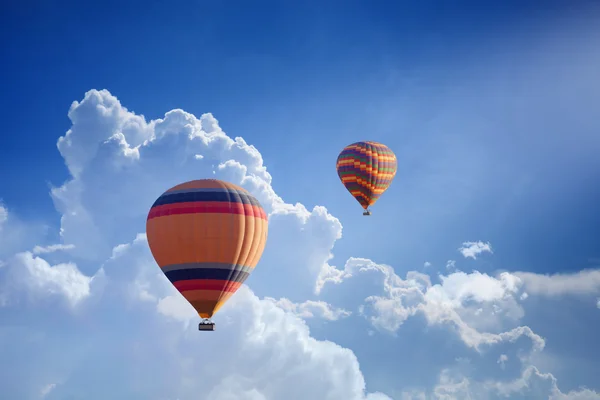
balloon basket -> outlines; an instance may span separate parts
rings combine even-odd
[[[205,319],[199,323],[198,328],[199,331],[214,331],[215,329],[215,324],[209,319]]]
[[[372,213],[368,210],[367,210],[363,212],[363,216],[370,216],[371,214]]]

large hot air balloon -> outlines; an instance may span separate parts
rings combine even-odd
[[[210,319],[244,282],[257,264],[263,252],[267,238],[268,225],[267,216],[257,199],[244,189],[234,184],[214,179],[189,181],[173,187],[161,195],[152,206],[147,217],[146,230],[150,250],[158,265],[169,280],[195,309],[203,320],[199,325],[199,330],[214,330],[214,324]]]
[[[370,215],[369,209],[387,189],[391,183],[397,171],[397,160],[395,154],[386,146],[380,143],[369,141],[357,142],[346,146],[338,156],[336,166],[339,177],[346,188],[355,198],[365,210],[364,215]]]

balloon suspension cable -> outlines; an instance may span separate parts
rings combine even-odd
[[[214,331],[215,329],[215,323],[209,318],[203,318],[198,327],[199,331]]]

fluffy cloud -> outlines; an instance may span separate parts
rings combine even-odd
[[[332,309],[325,303],[308,303],[292,306],[288,300],[260,299],[244,285],[219,314],[218,334],[199,334],[194,326],[181,327],[165,317],[184,317],[190,320],[196,316],[194,310],[169,286],[167,281],[148,260],[149,252],[144,234],[139,236],[131,243],[115,247],[111,256],[93,278],[81,274],[74,265],[50,265],[45,261],[28,253],[17,255],[11,270],[27,270],[26,281],[32,284],[19,287],[36,295],[40,301],[58,296],[70,302],[76,302],[92,295],[100,295],[102,300],[85,304],[87,313],[94,315],[95,326],[105,333],[115,324],[115,314],[102,312],[108,309],[119,312],[119,306],[125,310],[119,318],[155,310],[156,317],[144,322],[145,333],[143,339],[136,335],[111,335],[107,338],[97,337],[95,345],[107,350],[111,348],[127,349],[128,361],[123,361],[123,354],[109,352],[103,355],[85,349],[84,328],[79,327],[72,348],[81,347],[83,353],[72,371],[59,376],[60,383],[44,384],[40,390],[45,391],[47,400],[76,396],[91,398],[104,398],[109,389],[101,382],[79,381],[88,374],[93,374],[97,363],[107,363],[115,374],[121,374],[131,380],[136,397],[147,398],[158,395],[171,398],[264,399],[291,398],[295,399],[318,398],[329,399],[384,400],[390,398],[380,393],[367,394],[357,359],[353,352],[334,343],[312,339],[308,326],[296,314],[304,312],[320,312],[331,319]],[[142,279],[148,283],[146,289],[156,297],[141,299],[132,294],[131,283]],[[120,321],[119,331],[140,331],[135,325],[142,323],[138,316]],[[96,287],[94,293],[90,293],[90,283],[100,275],[105,280],[104,285]],[[179,310],[160,319],[156,311],[166,307]],[[163,366],[163,379],[151,380],[157,365]],[[156,343],[163,343],[164,351],[151,351]],[[60,346],[56,341],[45,339],[44,346]],[[25,392],[13,392],[11,397],[28,398]],[[148,384],[136,386],[139,380],[148,377]],[[43,367],[52,370],[51,359]],[[166,298],[171,298],[174,304],[165,304]],[[72,324],[78,316],[73,316]]]
[[[472,380],[453,369],[443,369],[439,375],[438,382],[431,392],[417,390],[404,393],[402,399],[463,400],[467,399],[488,400],[513,399],[523,400],[532,399],[565,400],[600,400],[600,393],[586,388],[571,391],[564,393],[558,388],[556,379],[551,373],[541,373],[536,367],[530,366],[524,369],[520,376],[513,380],[501,382],[488,380],[480,381]]]
[[[554,375],[541,372],[528,363],[528,355],[545,349],[545,339],[522,322],[524,311],[521,300],[545,293],[595,293],[597,286],[567,283],[567,291],[535,274],[462,272],[451,259],[444,275],[434,276],[415,271],[403,271],[401,278],[392,267],[361,258],[349,258],[341,270],[332,265],[334,243],[342,237],[342,224],[323,207],[287,203],[276,193],[260,153],[241,138],[228,137],[210,113],[198,118],[182,110],[171,110],[163,118],[149,121],[123,107],[109,92],[93,90],[68,110],[73,126],[57,143],[72,178],[51,190],[51,197],[61,217],[59,245],[34,236],[37,242],[19,240],[0,270],[1,318],[9,323],[0,327],[0,340],[15,344],[0,350],[0,358],[13,367],[0,381],[0,385],[10,398],[40,399],[128,397],[134,399],[199,398],[265,400],[288,398],[379,400],[391,398],[367,387],[354,351],[327,340],[334,330],[322,333],[320,340],[310,335],[315,319],[333,321],[328,326],[349,326],[365,347],[379,343],[358,337],[370,324],[381,332],[396,334],[414,319],[462,341],[465,352],[483,363],[489,358],[495,370],[508,373],[513,362],[520,365],[524,374],[491,379],[474,377],[459,369],[440,364],[430,371],[432,385],[426,389],[403,387],[397,394],[404,399],[475,399],[542,396],[558,399],[596,399],[597,393],[586,389],[564,393],[559,390]],[[143,232],[147,210],[159,194],[179,182],[208,176],[221,178],[248,188],[261,202],[271,217],[269,241],[261,262],[245,286],[216,314],[217,333],[198,333],[196,313],[156,267]],[[465,242],[459,251],[468,259],[492,250],[490,243]],[[0,234],[17,232],[17,220],[3,205],[0,210]],[[36,358],[35,366],[21,360]]]
[[[506,331],[498,333],[480,332],[476,325],[502,327],[498,320],[506,319],[518,322],[523,312],[514,297],[519,292],[520,278],[508,273],[500,273],[497,278],[476,271],[470,274],[459,271],[446,276],[440,275],[441,284],[432,285],[429,276],[414,271],[408,272],[405,280],[399,277],[390,266],[377,264],[371,260],[350,258],[342,271],[331,267],[323,273],[321,287],[328,282],[338,284],[358,274],[376,271],[381,274],[383,294],[367,297],[361,311],[376,328],[393,333],[397,332],[408,318],[417,314],[423,314],[429,324],[446,324],[452,326],[466,345],[480,351],[482,345],[491,345],[503,342],[513,342],[523,336],[530,338],[534,350],[544,349],[544,340],[527,326],[518,326]],[[484,309],[488,311],[484,318],[480,315]]]
[[[52,366],[50,357],[39,357],[36,373],[20,372],[28,377],[26,387],[10,386],[9,394],[14,398],[36,398],[44,390],[48,399],[70,397],[102,398],[121,394],[130,398],[198,398],[199,392],[207,398],[245,398],[250,399],[305,398],[373,400],[389,399],[383,394],[365,392],[365,382],[354,353],[334,343],[313,339],[303,318],[318,317],[334,320],[348,316],[349,312],[316,299],[294,303],[291,298],[275,299],[280,293],[268,292],[281,264],[297,273],[293,280],[298,291],[284,290],[297,297],[314,293],[317,274],[330,258],[334,242],[341,237],[341,224],[320,205],[308,210],[303,204],[287,204],[276,194],[259,152],[241,138],[228,138],[210,113],[198,118],[181,110],[170,111],[164,118],[147,122],[144,118],[128,111],[108,91],[89,91],[81,102],[74,102],[68,113],[73,125],[57,144],[72,177],[63,186],[51,188],[51,197],[61,216],[60,233],[63,243],[36,247],[33,252],[20,252],[8,260],[2,290],[11,305],[18,306],[22,297],[30,298],[32,307],[64,303],[76,313],[58,314],[66,327],[71,327],[69,349],[60,366]],[[216,317],[218,334],[200,335],[192,321],[198,319],[193,310],[171,286],[152,260],[143,231],[147,209],[168,186],[203,176],[213,176],[247,187],[259,200],[270,215],[270,246],[265,253],[266,264],[263,291],[272,296],[262,300],[244,285]],[[113,382],[114,389],[91,379],[102,365],[111,366],[112,373],[103,376]],[[51,336],[42,339],[45,349],[65,348],[64,338]],[[40,255],[70,259],[53,264]],[[287,235],[292,241],[276,242]],[[2,354],[3,360],[11,360],[10,354]]]
[[[5,299],[20,299],[24,293],[34,302],[48,295],[62,295],[71,307],[75,307],[90,295],[91,278],[82,274],[74,263],[63,263],[51,266],[47,261],[28,252],[17,254],[7,262],[1,295]]]
[[[209,113],[198,118],[181,110],[171,110],[161,119],[148,121],[124,108],[108,91],[88,91],[82,101],[73,103],[69,111],[72,127],[58,142],[58,147],[73,177],[63,185],[52,189],[51,196],[61,216],[61,235],[63,242],[74,246],[70,251],[74,256],[87,260],[92,268],[109,255],[112,248],[145,229],[145,214],[156,198],[166,189],[180,182],[201,177],[213,177],[227,180],[245,187],[257,197],[270,216],[270,238],[263,259],[265,265],[275,265],[269,261],[283,257],[290,261],[287,271],[294,271],[295,276],[276,268],[256,272],[268,274],[272,280],[293,278],[296,284],[280,292],[270,294],[275,297],[289,296],[293,301],[303,300],[314,291],[316,276],[330,258],[334,242],[341,237],[342,224],[322,206],[315,206],[311,211],[301,204],[286,204],[275,192],[271,184],[272,180],[257,149],[239,137],[232,139],[221,130],[216,119]]]
[[[465,258],[469,258],[476,259],[479,254],[486,252],[492,253],[492,248],[489,242],[485,243],[481,241],[475,242],[464,242],[460,248],[458,249]]]
[[[461,372],[461,368],[447,368],[442,370],[437,385],[430,391],[403,391],[401,399],[490,399],[513,398],[521,399],[538,398],[561,399],[600,399],[600,393],[586,388],[574,389],[564,393],[559,389],[556,377],[550,373],[543,373],[529,362],[533,355],[546,349],[546,340],[527,326],[516,326],[525,314],[519,302],[526,300],[529,296],[525,289],[536,295],[544,293],[531,287],[531,282],[547,282],[547,277],[538,274],[501,272],[494,276],[476,271],[468,273],[458,270],[447,275],[438,275],[439,283],[432,284],[428,276],[414,271],[408,272],[405,279],[398,276],[392,268],[386,265],[379,265],[372,260],[351,258],[341,270],[330,267],[323,281],[322,292],[328,292],[327,284],[341,285],[360,274],[362,282],[367,278],[361,275],[377,272],[380,277],[382,294],[366,297],[360,311],[378,330],[397,334],[409,318],[422,314],[429,325],[444,325],[452,328],[467,347],[476,350],[482,358],[494,347],[504,348],[525,338],[531,343],[528,352],[518,351],[514,355],[524,370],[521,376],[512,380],[488,379],[473,379]],[[575,284],[566,284],[561,293],[589,293]],[[507,370],[509,356],[501,352],[495,362],[503,370]],[[578,281],[573,275],[565,279]],[[588,271],[582,271],[579,275],[589,275]]]
[[[440,276],[442,283],[433,287],[428,290],[427,295],[432,301],[439,303],[449,304],[453,306],[461,306],[470,301],[478,303],[497,301],[512,295],[518,291],[520,284],[520,279],[509,273],[502,273],[496,278],[490,276],[476,271],[470,274],[459,271],[446,276]]]
[[[527,399],[534,398],[554,400],[596,400],[600,399],[600,393],[585,388],[564,393],[558,388],[556,379],[551,373],[541,373],[535,366],[527,366],[520,377],[512,381],[506,382],[494,382],[488,381],[479,384],[479,390],[490,393],[492,398],[510,398]]]

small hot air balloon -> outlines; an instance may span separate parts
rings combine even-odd
[[[203,320],[199,325],[199,330],[214,331],[214,324],[210,319],[244,282],[257,264],[262,254],[267,240],[268,224],[267,216],[257,199],[244,189],[234,184],[214,179],[191,181],[174,186],[159,197],[150,209],[146,224],[147,237],[150,249],[158,265],[169,280],[195,309]]]
[[[357,142],[346,146],[338,156],[336,166],[339,177],[346,188],[356,199],[365,210],[363,215],[370,215],[369,207],[373,205],[387,189],[395,176],[397,169],[397,160],[395,154],[386,146],[380,143],[369,141]]]

